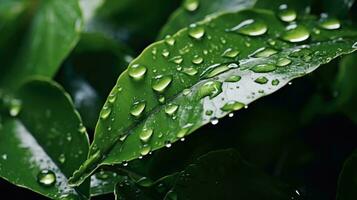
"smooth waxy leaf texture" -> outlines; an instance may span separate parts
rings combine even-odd
[[[1,177],[16,185],[30,189],[41,194],[54,199],[65,198],[82,199],[89,196],[89,182],[85,183],[78,188],[72,188],[67,185],[67,180],[86,158],[88,150],[89,143],[85,129],[82,124],[78,113],[75,111],[71,101],[63,89],[53,82],[42,80],[32,80],[21,87],[17,93],[17,99],[11,100],[15,102],[10,110],[10,114],[17,117],[4,117],[0,128],[0,177]]]
[[[357,164],[357,151],[355,151],[346,161],[345,163],[342,171],[339,178],[339,184],[337,194],[337,200],[353,200],[357,198],[357,189],[356,191],[357,185],[357,170],[356,172]]]
[[[22,46],[16,59],[8,66],[4,66],[4,73],[0,75],[1,77],[0,86],[6,88],[13,88],[18,86],[27,78],[32,75],[39,75],[49,77],[53,76],[64,59],[76,44],[79,38],[82,25],[81,12],[78,4],[78,0],[61,1],[51,0],[42,1],[37,5],[38,7],[25,42]]]
[[[244,107],[259,98],[275,92],[293,79],[311,72],[321,65],[340,55],[349,53],[355,50],[357,39],[357,32],[346,24],[339,28],[332,30],[322,26],[317,18],[313,16],[305,16],[305,20],[299,19],[296,25],[288,25],[280,20],[273,12],[266,10],[247,10],[236,13],[225,14],[213,19],[204,21],[179,32],[172,37],[156,43],[150,46],[136,59],[129,66],[127,71],[122,74],[103,108],[96,130],[95,138],[90,150],[90,154],[88,159],[71,180],[72,185],[79,183],[98,166],[107,164],[122,163],[148,154],[152,151],[164,147],[170,147],[172,143],[180,140],[200,127],[210,122],[214,124],[218,123],[218,119]]]

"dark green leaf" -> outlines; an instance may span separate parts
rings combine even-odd
[[[158,42],[150,46],[137,58],[130,64],[128,70],[121,75],[102,110],[100,119],[97,125],[95,139],[91,147],[89,158],[77,172],[71,180],[71,184],[77,184],[82,181],[96,168],[101,165],[119,163],[132,160],[165,146],[170,147],[172,143],[176,142],[200,127],[210,122],[216,124],[220,118],[249,104],[259,98],[270,94],[276,91],[293,79],[309,73],[340,55],[350,53],[356,50],[357,32],[344,23],[342,28],[338,30],[325,30],[320,28],[320,22],[313,16],[306,16],[298,21],[299,26],[288,30],[285,26],[273,12],[266,10],[247,10],[239,12],[221,15],[216,18],[204,21],[191,28],[182,30],[168,40]],[[255,30],[250,30],[244,24],[253,23]],[[226,31],[239,26],[244,27],[236,31]],[[245,36],[248,34],[260,36]],[[121,101],[116,101],[117,96]]]
[[[0,86],[6,88],[13,88],[18,86],[27,78],[32,75],[39,75],[48,77],[52,77],[56,72],[63,60],[75,46],[79,38],[82,25],[81,12],[78,4],[78,0],[59,1],[53,0],[47,0],[38,2],[36,14],[33,20],[25,43],[21,48],[18,56],[10,66],[4,66],[7,68],[4,74],[1,74]]]
[[[348,14],[350,9],[355,1],[356,0],[323,0],[321,1],[326,12],[332,15],[339,17],[346,17]]]
[[[60,86],[53,82],[42,80],[32,80],[21,87],[16,94],[18,98],[11,100],[14,101],[13,106],[10,110],[10,114],[17,117],[5,117],[2,126],[0,126],[0,176],[10,182],[19,186],[27,188],[51,198],[60,198],[68,195],[78,199],[84,198],[89,196],[89,181],[75,189],[71,188],[67,185],[67,179],[80,165],[85,160],[88,150],[89,143],[85,129],[82,124],[78,113],[74,110],[73,105],[68,96]],[[47,180],[47,184],[41,184],[39,175],[42,170],[51,170],[55,175],[57,180],[52,183],[50,175]]]
[[[337,194],[337,200],[355,200],[357,197],[357,189],[356,191],[357,185],[357,152],[355,152],[348,158],[343,167],[343,169],[340,175],[339,180],[339,184]]]

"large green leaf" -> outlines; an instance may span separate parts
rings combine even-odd
[[[51,198],[57,198],[70,196],[76,199],[81,199],[89,196],[89,181],[78,188],[72,188],[68,186],[67,180],[86,158],[88,151],[89,143],[86,131],[81,122],[80,118],[67,94],[60,86],[53,82],[42,80],[33,80],[26,83],[17,93],[17,98],[12,100],[13,101],[10,113],[13,117],[8,116],[4,118],[3,123],[0,129],[0,176],[10,182],[19,186],[27,188]],[[43,172],[49,175],[41,178]],[[51,175],[56,177],[54,182]]]
[[[344,22],[339,30],[325,30],[317,19],[313,16],[307,16],[297,21],[298,26],[292,25],[287,27],[273,12],[266,10],[246,10],[236,13],[229,13],[202,22],[193,27],[180,31],[171,38],[156,43],[150,46],[137,58],[130,64],[128,70],[121,75],[102,110],[100,119],[97,125],[95,138],[90,150],[89,158],[77,172],[71,180],[71,184],[78,184],[96,168],[100,165],[119,163],[123,163],[147,154],[151,151],[167,146],[189,134],[200,127],[210,122],[216,124],[220,118],[249,104],[259,98],[275,92],[293,79],[309,73],[313,71],[322,64],[327,63],[338,56],[356,50],[357,32]],[[116,101],[117,96],[121,101]]]
[[[339,180],[339,184],[337,194],[337,200],[353,200],[357,198],[357,189],[356,191],[357,185],[357,152],[354,152],[346,161],[343,167],[343,169],[340,175]]]
[[[17,58],[8,66],[2,66],[6,68],[5,73],[1,74],[1,79],[0,83],[1,87],[12,88],[19,86],[25,79],[32,75],[39,75],[48,77],[52,77],[56,72],[63,60],[69,53],[78,41],[82,25],[81,12],[78,4],[78,0],[59,1],[53,0],[49,0],[45,1],[39,1],[37,9],[25,42],[20,49]]]

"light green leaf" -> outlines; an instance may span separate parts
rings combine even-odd
[[[199,23],[192,27],[180,31],[168,40],[157,42],[145,49],[143,53],[130,64],[127,71],[122,74],[103,108],[96,130],[95,138],[90,150],[89,158],[71,179],[71,184],[78,184],[91,174],[94,169],[101,165],[113,164],[126,162],[148,154],[149,152],[166,146],[170,147],[174,142],[180,140],[200,127],[210,122],[214,124],[218,123],[218,119],[242,108],[262,97],[271,94],[290,82],[294,78],[300,77],[313,71],[321,65],[329,62],[338,56],[356,51],[357,34],[356,30],[343,23],[341,28],[337,30],[326,30],[321,28],[320,23],[314,16],[307,16],[297,21],[297,26],[288,26],[277,17],[273,12],[266,10],[246,10],[236,13],[224,14],[216,18]],[[115,100],[120,97],[120,101]]]
[[[89,181],[77,188],[68,187],[67,180],[86,158],[88,151],[89,143],[86,131],[81,122],[80,118],[67,94],[63,90],[60,86],[53,82],[41,79],[29,81],[16,92],[17,98],[11,100],[10,114],[14,117],[8,116],[4,118],[0,127],[0,176],[10,182],[21,187],[27,188],[53,199],[57,199],[66,197],[76,199],[86,199],[89,195]]]
[[[357,151],[355,151],[346,161],[343,167],[343,169],[340,175],[337,193],[337,200],[353,200],[357,198],[357,189],[356,191],[357,185]]]
[[[53,77],[63,60],[75,46],[79,38],[82,26],[81,11],[78,4],[78,0],[59,1],[55,0],[47,0],[45,1],[40,1],[30,28],[29,33],[26,38],[26,42],[21,48],[18,56],[10,66],[4,66],[6,69],[5,73],[1,75],[0,87],[12,89],[20,85],[28,76],[37,75],[48,77]]]

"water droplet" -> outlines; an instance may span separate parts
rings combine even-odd
[[[63,164],[66,160],[66,158],[64,154],[60,154],[58,158],[59,162]]]
[[[207,82],[200,87],[198,91],[198,96],[199,98],[203,98],[207,96],[211,97],[209,98],[211,99],[219,95],[222,91],[222,83],[218,81],[210,81],[208,82]]]
[[[279,11],[278,15],[280,19],[281,20],[285,22],[290,22],[294,21],[297,17],[297,14],[295,10],[288,8],[289,7],[285,4],[283,4],[279,6]]]
[[[163,49],[162,54],[163,57],[167,58],[170,54],[170,53],[167,49]]]
[[[99,172],[95,174],[95,177],[99,179],[104,180],[109,178],[109,176],[108,172],[104,171],[105,170],[100,170]]]
[[[161,93],[165,91],[165,89],[169,86],[172,81],[172,77],[170,76],[159,76],[155,78],[154,79],[152,82],[152,89],[157,92]]]
[[[56,177],[54,172],[50,170],[42,170],[38,173],[37,178],[38,183],[44,186],[48,187],[54,185],[56,182]]]
[[[127,138],[128,134],[124,134],[120,136],[119,140],[123,142],[126,138]]]
[[[172,58],[171,57],[170,61],[176,64],[181,64],[183,61],[183,57],[181,56],[176,56]]]
[[[340,28],[341,26],[340,21],[338,19],[334,18],[332,18],[322,17],[320,20],[319,26],[324,29],[329,30],[335,30]]]
[[[197,74],[198,72],[198,70],[193,67],[187,67],[189,68],[184,68],[183,71],[184,73],[190,76],[193,76]]]
[[[252,19],[249,19],[242,22],[238,25],[229,30],[232,31],[234,31],[244,35],[253,36],[258,36],[262,35],[266,33],[268,29],[267,25],[263,22]]]
[[[190,25],[188,32],[189,36],[193,38],[198,40],[203,38],[203,37],[205,34],[205,30],[202,26],[198,26],[195,24],[191,24],[193,25]]]
[[[145,66],[137,64],[136,64],[129,66],[128,72],[129,76],[136,80],[138,80],[142,79],[147,71],[147,68]]]
[[[287,65],[291,64],[292,61],[290,59],[286,58],[279,58],[277,61],[276,65],[279,67],[289,66]]]
[[[110,109],[112,108],[104,107],[101,112],[100,117],[103,119],[107,119],[111,113],[112,110]]]
[[[268,81],[269,80],[265,77],[264,76],[260,77],[256,79],[255,80],[256,83],[262,84],[266,84]]]
[[[177,132],[176,137],[179,138],[183,138],[188,133],[190,129],[190,128],[194,125],[190,123],[188,124],[187,124],[180,129],[181,130]]]
[[[233,117],[234,115],[234,113],[230,113],[229,112],[228,117]]]
[[[202,57],[196,55],[196,57],[195,55],[192,61],[192,63],[196,64],[199,65],[197,64],[202,64],[204,60]]]
[[[280,82],[278,79],[274,79],[272,82],[273,87],[274,86],[277,86]]]
[[[172,145],[170,141],[165,141],[165,146],[168,148],[170,148]]]
[[[140,140],[143,142],[148,142],[153,134],[153,129],[148,128],[144,128],[144,130],[143,128],[139,135]]]
[[[232,63],[228,64],[224,64],[216,66],[215,66],[207,73],[202,77],[206,78],[211,78],[216,76],[229,70],[234,68],[238,68],[239,66],[235,63]]]
[[[241,80],[241,76],[233,75],[229,77],[224,81],[227,82],[237,82]]]
[[[165,38],[166,45],[167,44],[171,46],[173,46],[175,44],[175,40],[172,36],[171,38],[171,35],[167,35]]]
[[[220,109],[223,111],[228,112],[235,111],[239,110],[245,106],[243,103],[236,101],[231,101],[227,103]]]
[[[158,101],[163,104],[164,102],[165,104],[165,96],[161,95],[163,96],[159,96]]]
[[[9,112],[10,116],[14,117],[18,116],[18,115],[20,112],[22,108],[22,104],[21,101],[14,99],[10,101],[10,108]]]
[[[309,33],[308,29],[303,26],[299,25],[301,26],[291,25],[293,26],[288,26],[287,30],[286,31],[282,36],[282,39],[286,41],[294,43],[301,42],[305,41],[306,40],[310,37],[310,33]]]
[[[262,49],[255,53],[254,54],[253,56],[257,58],[266,58],[271,56],[277,53],[277,51],[273,49],[269,48],[266,48]]]
[[[187,11],[192,12],[197,10],[199,6],[199,0],[186,0],[184,4],[184,7]]]
[[[3,160],[7,160],[7,154],[4,154],[1,156]]]
[[[116,92],[111,92],[109,96],[108,95],[108,100],[110,103],[114,103],[116,99],[117,95],[116,96]]]
[[[252,71],[256,73],[266,73],[271,72],[276,70],[276,66],[273,64],[269,64],[270,63],[266,64],[260,64],[255,66],[251,68]]]
[[[184,89],[183,91],[183,95],[186,96],[190,94],[191,92],[191,90],[189,89]]]
[[[236,58],[239,54],[240,52],[237,50],[231,49],[233,48],[229,48],[227,49],[223,52],[222,57],[231,58]]]
[[[175,114],[179,107],[178,105],[174,104],[170,104],[166,106],[165,109],[165,113],[170,116],[174,114]]]
[[[213,110],[207,110],[205,113],[206,115],[211,116],[213,114]]]
[[[144,156],[150,153],[151,150],[151,146],[147,144],[146,144],[142,146],[140,153],[143,157]]]
[[[143,187],[150,187],[153,183],[153,181],[146,177],[141,177],[137,182],[137,184]]]
[[[128,166],[128,162],[127,161],[123,161],[122,165],[125,167]]]
[[[211,119],[211,124],[213,125],[217,125],[219,122],[220,121],[216,118],[212,118],[214,119]]]
[[[140,102],[135,102],[131,108],[130,112],[132,116],[137,117],[137,118],[140,117],[144,110],[145,110],[146,104],[146,103],[142,101]]]

